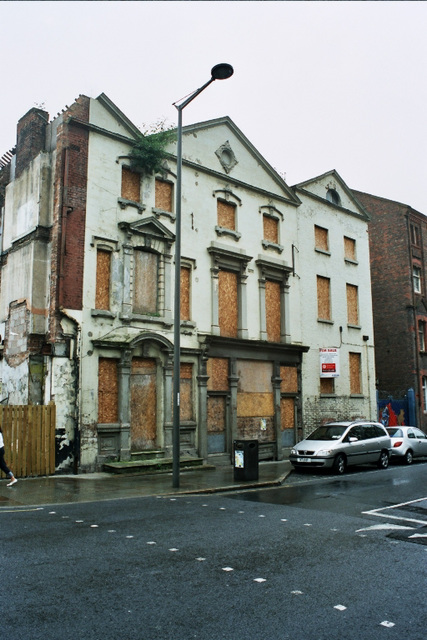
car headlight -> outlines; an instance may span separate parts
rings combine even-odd
[[[293,455],[297,455],[297,453],[298,453],[296,449],[291,449],[290,454]]]
[[[321,450],[317,451],[315,455],[320,457],[327,456],[331,455],[332,451],[332,450],[328,449],[330,450],[324,449],[326,450]]]

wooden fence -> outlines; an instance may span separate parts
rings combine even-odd
[[[5,446],[5,462],[17,477],[48,475],[55,473],[55,443],[56,409],[54,403],[44,406],[36,405],[0,406],[0,420]]]

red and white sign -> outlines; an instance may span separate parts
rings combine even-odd
[[[339,377],[340,373],[340,369],[339,350],[338,348],[319,348],[320,360],[320,378],[331,378]]]

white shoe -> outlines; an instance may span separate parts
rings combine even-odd
[[[18,480],[15,477],[11,482],[7,484],[7,487],[11,487],[12,485],[16,484]]]

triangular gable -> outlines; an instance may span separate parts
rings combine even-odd
[[[90,122],[101,128],[135,139],[142,135],[141,132],[127,117],[110,99],[106,94],[101,93],[97,98],[91,101]]]
[[[161,240],[168,243],[175,241],[175,235],[153,216],[152,216],[147,218],[130,223],[126,222],[119,222],[119,228],[133,235],[138,235],[151,238],[157,240]]]
[[[293,186],[296,192],[317,199],[319,199],[331,206],[342,210],[349,211],[353,214],[357,214],[367,220],[370,220],[370,216],[354,194],[344,181],[336,170],[332,170],[323,174]],[[336,190],[340,198],[339,205],[326,199],[326,194],[328,189]]]
[[[247,187],[251,187],[296,206],[300,205],[300,200],[294,192],[277,172],[258,151],[229,117],[225,116],[220,118],[194,124],[183,127],[183,163],[221,175],[231,183],[235,182]],[[176,142],[169,147],[172,153],[176,150]]]

